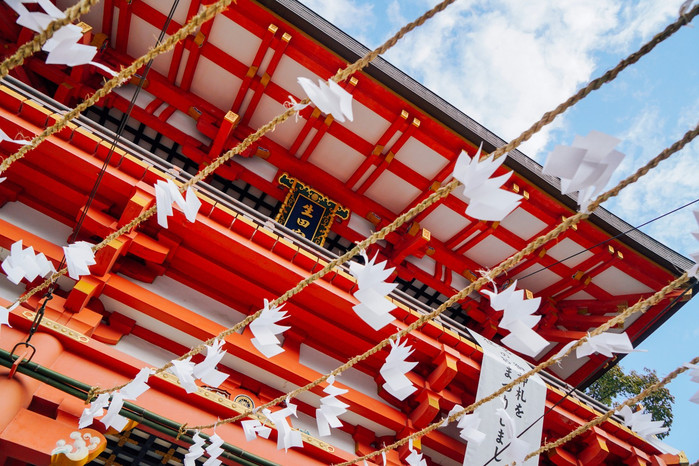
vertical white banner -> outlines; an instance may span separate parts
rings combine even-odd
[[[539,376],[535,375],[516,385],[499,397],[479,407],[476,411],[480,416],[481,422],[479,430],[485,433],[486,438],[480,445],[467,445],[463,464],[472,466],[497,465],[510,463],[509,456],[510,448],[503,450],[510,442],[505,424],[506,420],[495,411],[499,408],[503,408],[515,423],[515,436],[534,423],[532,427],[519,437],[531,446],[530,452],[536,450],[541,444],[543,420],[536,420],[544,414],[547,388]],[[529,370],[531,366],[521,358],[508,350],[472,331],[471,333],[483,350],[483,357],[476,399],[481,399],[491,394]],[[526,460],[525,465],[538,465],[538,456]]]

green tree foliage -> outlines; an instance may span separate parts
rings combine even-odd
[[[588,395],[609,406],[638,394],[649,386],[659,381],[656,371],[645,368],[642,373],[632,371],[626,374],[617,364],[585,390]],[[666,427],[670,428],[673,422],[672,405],[674,401],[674,397],[667,388],[663,387],[641,401],[641,405],[647,412],[651,413],[654,420],[663,420]],[[668,435],[669,431],[657,436],[663,438]],[[639,408],[636,406],[631,409]]]

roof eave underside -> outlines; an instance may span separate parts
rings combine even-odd
[[[477,143],[483,142],[483,149],[488,153],[506,144],[506,142],[409,76],[382,58],[378,57],[362,71],[367,74],[469,141]],[[301,30],[350,63],[367,54],[370,50],[314,12],[295,0],[254,0]],[[637,230],[633,230],[619,237],[620,241],[677,275],[692,266],[692,261],[649,236]],[[558,179],[542,174],[542,166],[518,150],[510,152],[505,162],[506,165],[566,206],[577,211],[577,203],[573,198],[560,192],[560,183]],[[613,236],[630,230],[634,227],[603,208],[599,208],[588,218],[592,223]]]

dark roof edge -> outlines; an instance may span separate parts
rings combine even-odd
[[[483,141],[484,151],[490,152],[507,143],[505,141],[463,113],[440,97],[379,56],[363,71],[454,131],[469,140],[476,143]],[[353,62],[367,53],[369,49],[296,0],[254,0],[281,17],[349,62]],[[643,254],[678,276],[694,263],[690,260],[649,236],[637,230],[633,230],[619,238],[621,242]],[[505,164],[544,191],[573,210],[577,210],[577,203],[569,195],[561,195],[559,179],[541,174],[542,166],[518,150],[509,153]],[[613,236],[620,234],[634,227],[603,208],[599,208],[588,218],[592,223]]]

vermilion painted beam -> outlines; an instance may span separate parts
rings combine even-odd
[[[258,70],[265,55],[268,51],[273,38],[278,31],[278,27],[273,24],[269,24],[251,64],[250,64],[247,72],[232,104],[231,111],[240,114],[241,106],[252,81],[257,75]],[[243,120],[246,124],[249,120],[249,116],[244,116]]]
[[[404,131],[410,113],[404,110],[399,113],[392,121],[391,125],[386,130],[379,139],[371,152],[345,183],[348,188],[352,189],[372,166],[378,163],[380,154],[384,152],[385,146],[398,131]]]
[[[270,61],[261,77],[255,81],[256,85],[253,90],[253,94],[245,111],[244,121],[245,125],[249,122],[260,101],[262,96],[274,73],[291,39],[291,35],[287,33],[283,33],[280,38],[274,37],[270,47],[273,51]]]

